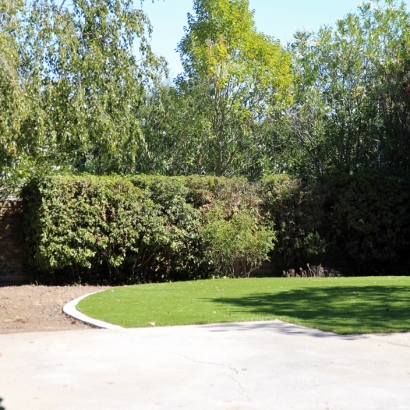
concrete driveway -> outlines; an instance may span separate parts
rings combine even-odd
[[[79,410],[130,409],[342,409],[410,409],[410,334],[389,336],[343,337],[276,321],[195,326],[135,329],[123,330],[98,330],[0,335],[0,393],[6,410],[28,410],[75,409]]]

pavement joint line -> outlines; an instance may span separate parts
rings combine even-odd
[[[96,292],[90,293],[79,297],[69,302],[63,306],[63,312],[67,315],[75,319],[85,323],[102,329],[115,330],[126,330],[123,327],[116,325],[103,321],[89,317],[78,310],[77,309],[77,304],[83,299],[91,295],[102,292],[101,290]]]

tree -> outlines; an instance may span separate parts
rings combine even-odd
[[[1,26],[0,42],[10,44],[7,56],[9,73],[1,66],[0,78],[7,76],[11,89],[7,91],[9,106],[2,106],[0,124],[10,124],[10,119],[15,118],[14,128],[6,132],[0,127],[2,139],[8,138],[8,144],[3,144],[6,153],[17,151],[19,156],[13,159],[13,164],[22,164],[22,159],[26,157],[25,166],[31,172],[44,172],[51,169],[64,169],[101,174],[111,172],[125,173],[134,171],[138,157],[145,149],[145,142],[140,127],[138,112],[144,93],[158,81],[165,69],[165,60],[154,57],[147,39],[152,29],[147,18],[141,10],[134,9],[131,0],[101,0],[97,2],[86,0],[75,0],[68,5],[63,2],[58,6],[53,0],[34,0],[23,6],[10,0],[4,0],[1,11],[11,26],[14,20],[18,21],[18,30]],[[6,155],[2,153],[1,168],[4,173],[7,167]],[[138,55],[133,52],[135,42],[139,42]],[[19,115],[12,115],[10,110],[20,108]],[[12,101],[25,101],[14,108]],[[18,150],[13,150],[13,144],[18,146]],[[22,7],[14,12],[17,4]]]
[[[19,79],[18,69],[19,65],[18,47],[14,33],[18,32],[20,23],[20,19],[19,15],[23,8],[22,2],[10,0],[1,0],[0,3],[0,182],[8,177],[20,153],[20,146],[16,137],[20,132],[21,119],[26,117],[28,113],[28,109],[23,87]]]
[[[196,102],[193,96],[179,93],[172,85],[162,85],[153,92],[145,94],[145,100],[140,112],[142,131],[147,144],[147,151],[139,159],[137,172],[167,175],[180,175],[199,174],[203,173],[198,153],[201,142],[198,138],[199,130],[203,123],[192,121],[192,109]]]
[[[172,140],[177,143],[170,143],[175,149],[168,154],[169,158],[174,158],[178,150],[182,150],[185,156],[177,162],[173,161],[172,167],[176,172],[201,173],[230,176],[237,174],[258,175],[265,171],[264,167],[269,164],[264,151],[267,136],[261,124],[275,112],[286,106],[290,100],[289,87],[292,81],[289,53],[284,50],[277,41],[256,31],[252,14],[247,0],[194,0],[195,16],[189,15],[185,36],[178,45],[184,71],[176,80],[176,90],[173,95],[173,100],[178,105],[177,120],[172,122],[169,132],[163,136],[165,141]]]
[[[284,152],[287,157],[284,161],[290,171],[310,175],[319,175],[334,171],[351,173],[366,169],[408,169],[410,152],[409,135],[410,130],[409,113],[410,94],[408,70],[409,58],[410,20],[404,3],[398,4],[393,0],[373,1],[360,5],[356,14],[351,13],[337,22],[335,28],[322,27],[317,34],[297,32],[292,47],[296,77],[294,92],[294,105],[287,112],[287,121],[289,146]]]

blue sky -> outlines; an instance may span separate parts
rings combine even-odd
[[[298,29],[306,28],[315,31],[323,24],[332,25],[337,19],[341,18],[349,12],[355,11],[360,0],[250,0],[250,9],[255,10],[255,21],[258,31],[274,37],[286,45],[287,41],[291,41],[294,32]],[[182,70],[180,65],[179,56],[175,51],[176,46],[184,34],[183,27],[187,25],[187,13],[192,13],[193,0],[157,0],[153,3],[149,0],[145,0],[142,7],[150,19],[154,30],[151,43],[154,51],[167,59],[172,77],[176,76]]]

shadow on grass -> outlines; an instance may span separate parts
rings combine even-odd
[[[254,315],[256,320],[270,317],[274,317],[326,331],[336,332],[342,334],[353,334],[379,332],[399,332],[410,331],[410,288],[403,286],[361,286],[356,288],[340,287],[302,288],[276,293],[262,293],[239,297],[225,297],[212,300],[217,303],[226,306],[238,314]]]

